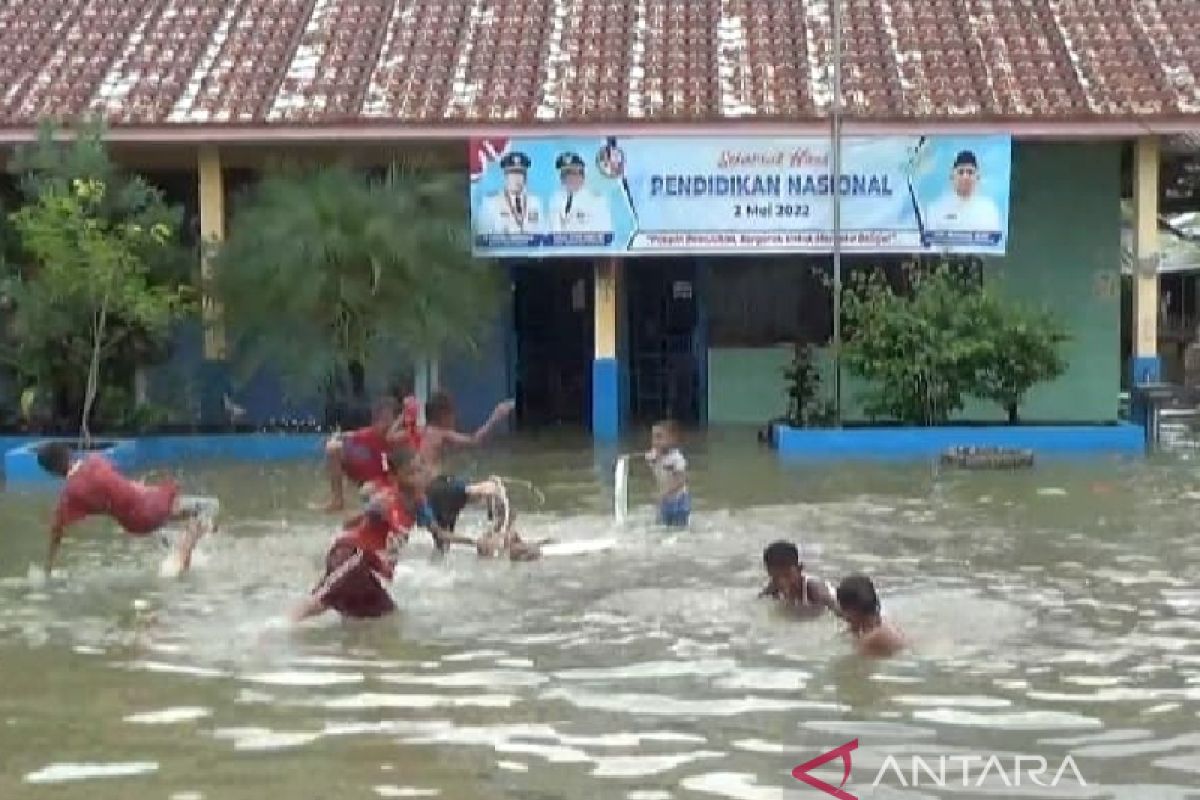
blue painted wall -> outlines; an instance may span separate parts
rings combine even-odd
[[[324,402],[315,395],[309,398],[288,398],[277,375],[267,368],[244,382],[235,379],[229,363],[206,361],[203,357],[203,335],[200,323],[193,321],[178,325],[172,340],[172,355],[168,362],[148,368],[148,399],[153,403],[170,409],[183,421],[208,425],[219,425],[229,422],[222,402],[225,392],[247,411],[245,422],[252,425],[265,425],[274,420],[323,418]]]
[[[319,434],[231,434],[225,435],[169,436],[118,440],[106,453],[121,470],[137,471],[160,465],[176,465],[189,462],[206,461],[260,462],[311,459],[315,462],[320,458],[325,437]],[[36,462],[36,441],[30,440],[23,445],[4,452],[6,483],[26,485],[56,485],[58,481],[40,469]]]
[[[25,446],[36,439],[31,437],[19,436],[0,436],[0,480],[7,480],[5,459],[3,457],[8,451]]]
[[[1145,432],[1142,427],[1130,424],[1088,426],[1010,426],[903,428],[796,429],[783,427],[778,430],[778,449],[781,456],[790,459],[845,460],[925,460],[936,457],[948,448],[963,447],[1030,449],[1038,456],[1071,456],[1086,457],[1105,454],[1143,456],[1146,450]]]
[[[513,345],[511,302],[498,317],[476,353],[451,353],[441,356],[439,364],[439,388],[447,390],[454,396],[460,425],[464,429],[476,427],[484,422],[499,402],[511,398],[514,387],[514,359],[510,351]]]

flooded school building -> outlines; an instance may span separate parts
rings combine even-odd
[[[1158,233],[1162,176],[1195,156],[1200,121],[1199,4],[1165,0],[1078,3],[948,0],[909,4],[862,0],[843,4],[842,147],[831,145],[832,21],[827,0],[265,0],[49,1],[10,3],[0,13],[0,144],[4,152],[35,137],[39,121],[103,117],[118,161],[146,175],[189,213],[196,241],[222,240],[234,196],[277,159],[349,160],[366,169],[422,154],[471,177],[471,217],[477,254],[508,274],[512,290],[482,354],[446,354],[417,368],[419,386],[443,385],[458,393],[468,423],[505,395],[516,397],[520,426],[574,425],[608,441],[627,427],[668,415],[690,424],[765,423],[786,404],[783,370],[798,342],[826,349],[831,339],[832,164],[839,158],[845,271],[951,257],[978,262],[982,279],[1014,297],[1055,309],[1070,331],[1065,375],[1037,389],[1023,410],[1028,421],[1107,422],[1116,420],[1121,386],[1158,378]],[[204,382],[222,386],[222,343],[215,334],[176,351]],[[237,398],[259,422],[289,413],[274,382],[263,378]],[[1127,344],[1122,346],[1122,199],[1132,206]],[[849,385],[842,416],[862,418]],[[979,409],[973,419],[999,419],[1000,410]]]

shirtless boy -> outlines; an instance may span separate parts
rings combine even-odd
[[[880,604],[875,588],[870,578],[862,575],[853,575],[842,580],[837,590],[837,599],[843,615],[849,626],[849,632],[854,638],[857,651],[864,656],[882,658],[894,655],[907,647],[905,637],[882,616]]]
[[[829,584],[805,572],[804,565],[800,560],[799,549],[795,544],[785,541],[776,541],[763,550],[763,561],[770,580],[759,596],[773,598],[793,614],[805,617],[817,617],[827,610],[840,615],[840,609]]]
[[[500,557],[507,555],[511,561],[526,562],[540,559],[542,554],[542,546],[551,543],[552,539],[545,539],[535,542],[528,542],[522,539],[515,527],[516,512],[512,509],[499,478],[492,478],[500,490],[493,496],[488,498],[489,512],[494,525],[474,543],[479,557],[490,558]]]
[[[473,433],[467,434],[456,430],[456,413],[452,397],[447,392],[438,392],[426,403],[426,426],[422,434],[420,452],[423,462],[436,476],[430,486],[428,495],[435,519],[442,528],[453,532],[462,509],[475,493],[471,490],[483,485],[472,487],[462,480],[444,473],[444,458],[449,449],[479,446],[511,414],[515,406],[511,400],[499,403],[486,422]]]

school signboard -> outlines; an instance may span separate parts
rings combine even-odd
[[[472,226],[475,253],[487,257],[548,257],[640,254],[760,252],[828,252],[832,249],[833,188],[830,139],[817,137],[754,137],[730,138],[654,137],[628,138],[476,138],[470,144]],[[841,223],[843,249],[854,252],[1004,254],[1008,235],[1011,141],[1007,136],[847,137],[842,142]]]

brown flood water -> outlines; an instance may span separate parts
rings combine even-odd
[[[317,464],[197,467],[182,474],[188,492],[218,494],[224,505],[223,531],[206,545],[198,570],[180,581],[158,578],[159,550],[96,524],[67,540],[64,578],[39,587],[27,574],[42,555],[51,497],[43,493],[0,493],[0,798],[214,800],[437,797],[447,800],[668,800],[672,798],[768,800],[828,797],[790,777],[793,766],[857,737],[848,791],[858,798],[1071,797],[1170,800],[1200,797],[1200,569],[1200,463],[1178,456],[1150,462],[1048,463],[1018,474],[939,474],[929,466],[781,465],[745,432],[724,432],[690,446],[696,507],[693,530],[669,535],[649,526],[649,476],[633,469],[635,519],[622,530],[611,523],[610,455],[594,455],[587,440],[567,436],[505,442],[462,468],[481,476],[494,471],[535,481],[547,497],[539,509],[517,488],[526,533],[568,542],[609,542],[607,549],[525,565],[480,562],[468,551],[434,562],[426,538],[416,537],[396,580],[399,615],[366,625],[329,618],[289,634],[279,619],[313,584],[334,522],[306,508],[323,496]],[[754,599],[761,584],[760,548],[777,537],[803,541],[814,573],[831,579],[858,570],[875,576],[886,611],[916,643],[912,654],[881,664],[856,659],[833,621],[789,621]],[[1058,787],[1008,786],[994,769],[978,787],[979,761],[964,789],[960,766],[951,767],[946,786],[903,787],[893,771],[871,786],[885,758],[896,757],[907,775],[914,752],[933,765],[941,756],[999,756],[1011,784],[1014,755],[1042,756],[1050,765],[1043,784],[1069,754],[1087,786],[1068,773]],[[814,773],[837,786],[842,769],[836,760]]]

